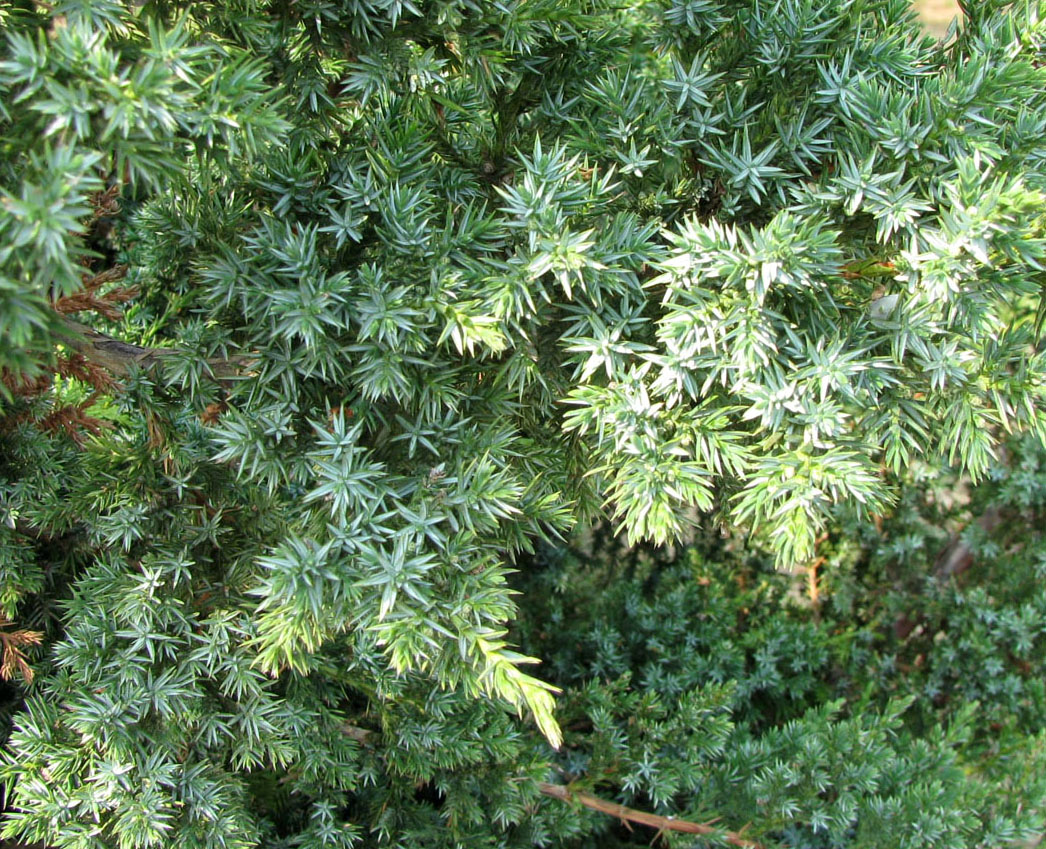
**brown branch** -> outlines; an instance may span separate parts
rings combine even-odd
[[[373,745],[377,740],[380,735],[379,732],[347,723],[341,726],[346,735],[364,745]]]
[[[63,316],[63,328],[62,341],[75,350],[91,362],[101,366],[111,373],[120,377],[126,377],[136,368],[147,368],[158,362],[161,357],[175,352],[171,349],[141,347],[115,339],[71,319]]]
[[[825,556],[819,556],[809,563],[807,567],[807,584],[808,596],[816,615],[819,615],[820,607],[820,592],[818,570],[826,561]]]
[[[91,362],[119,377],[128,377],[135,368],[148,370],[167,357],[179,353],[176,349],[139,346],[113,338],[62,315],[63,330],[61,341]],[[250,358],[242,357],[230,359],[208,359],[206,363],[210,376],[219,381],[233,377],[241,373],[251,362]]]
[[[962,530],[959,530],[939,553],[933,566],[933,578],[940,585],[961,575],[975,563],[975,555],[973,551],[962,538]],[[901,612],[895,619],[893,628],[896,639],[905,640],[920,626],[921,615],[913,619],[905,612]],[[1003,512],[997,505],[992,505],[973,523],[988,535],[1004,520]]]
[[[762,844],[743,838],[739,833],[720,830],[707,823],[698,823],[644,812],[602,799],[585,792],[574,790],[564,785],[538,781],[538,789],[541,794],[566,802],[575,801],[588,808],[617,818],[627,822],[633,822],[662,830],[704,835],[718,835],[723,837],[728,844],[746,849],[764,849]],[[345,723],[342,728],[347,735],[363,745],[373,745],[380,738],[380,732]]]
[[[938,556],[934,568],[934,575],[937,580],[943,581],[961,574],[969,568],[974,562],[974,553],[963,540],[960,533],[956,534],[945,548]],[[999,507],[992,505],[976,520],[976,524],[986,534],[991,533],[1002,521],[1002,512]]]
[[[564,785],[539,782],[538,789],[544,795],[567,802],[575,801],[588,808],[617,818],[627,822],[633,822],[661,830],[703,835],[721,835],[728,844],[749,849],[763,849],[762,844],[746,839],[736,832],[722,831],[706,823],[700,823],[652,814],[607,801],[582,791],[573,790]]]

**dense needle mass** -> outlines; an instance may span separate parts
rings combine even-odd
[[[832,570],[818,546],[845,527],[856,537],[903,503],[918,479],[950,470],[965,482],[1004,478],[1017,436],[1042,441],[1044,360],[1039,348],[1046,116],[1043,29],[1034,11],[988,1],[967,9],[967,26],[945,45],[921,35],[904,0],[649,0],[631,3],[596,0],[319,0],[180,4],[74,0],[0,8],[0,604],[4,676],[19,686],[4,776],[12,800],[4,834],[63,847],[586,845],[613,824],[538,791],[550,778],[693,821],[724,816],[723,832],[769,845],[973,846],[1028,832],[1037,809],[1001,792],[1017,773],[962,782],[978,759],[931,722],[905,718],[905,694],[839,684],[855,667],[821,667],[788,711],[761,705],[749,680],[769,648],[738,664],[697,636],[702,609],[687,610],[678,640],[713,670],[665,689],[639,678],[611,639],[596,664],[536,667],[519,646],[550,662],[559,650],[531,612],[548,602],[547,563],[532,551],[601,516],[632,543],[666,544],[716,525],[742,533],[779,568],[847,575],[858,555]],[[880,635],[913,611],[881,611],[873,586],[839,580],[851,599],[871,593],[852,634]],[[1015,654],[994,660],[1030,679],[1042,625],[1033,604]],[[593,691],[577,730],[554,717],[558,687]],[[651,723],[650,745],[627,742],[629,714]],[[1034,716],[1038,701],[1007,678],[1005,695]],[[724,576],[741,567],[733,548],[721,553]],[[817,771],[826,751],[843,773]],[[1012,728],[1024,747],[1032,720]],[[580,592],[568,574],[557,591]]]

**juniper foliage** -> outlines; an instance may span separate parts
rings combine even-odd
[[[590,666],[560,667],[553,644],[506,628],[542,591],[517,599],[512,570],[548,571],[527,552],[604,513],[633,541],[671,542],[705,521],[748,530],[779,567],[807,564],[824,530],[890,512],[916,460],[979,479],[1007,467],[1001,447],[1012,432],[1043,440],[1043,356],[1036,345],[1043,255],[1044,33],[1035,4],[978,3],[945,45],[919,35],[904,0],[649,0],[627,4],[602,0],[324,0],[185,3],[67,0],[0,5],[0,238],[0,585],[5,677],[19,682],[5,777],[14,799],[4,833],[64,847],[586,844],[607,824],[537,795],[564,735],[553,714],[555,682],[569,687],[564,713],[592,718],[586,743],[566,734],[567,775],[593,770],[615,792],[665,810],[722,816],[756,835],[788,845],[989,845],[1031,827],[1007,800],[986,820],[987,790],[959,781],[962,722],[907,729],[903,697],[863,715],[823,673],[802,666],[787,710],[756,697],[765,687],[716,643],[693,644],[710,677],[632,688],[612,639]],[[952,661],[981,656],[989,677],[931,666],[922,699],[961,685],[1025,704],[999,647],[1011,633],[1031,665],[1038,608],[972,624]],[[520,640],[552,663],[546,677],[531,674]],[[614,730],[628,713],[650,729],[631,742]],[[824,632],[781,625],[783,646]],[[841,562],[838,597],[862,598]],[[953,616],[938,593],[924,616]],[[673,627],[699,632],[692,606]],[[841,752],[826,775],[819,751]]]

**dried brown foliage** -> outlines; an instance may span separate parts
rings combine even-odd
[[[78,352],[74,353],[60,360],[56,367],[57,373],[64,377],[72,377],[90,385],[98,393],[108,393],[117,387],[117,383],[107,371],[95,363],[91,362],[82,354]]]
[[[89,197],[92,206],[94,218],[107,217],[111,217],[117,214],[120,210],[119,199],[119,195],[123,187],[123,183],[115,182],[104,191],[98,192]]]
[[[127,265],[117,265],[105,271],[92,275],[85,274],[83,278],[84,288],[80,292],[58,298],[53,305],[58,312],[65,315],[86,311],[96,312],[111,320],[119,320],[122,316],[122,312],[118,305],[125,303],[139,293],[138,286],[118,287],[99,295],[99,290],[103,285],[122,279],[127,273]]]
[[[51,374],[45,374],[34,377],[30,377],[21,373],[15,374],[6,369],[0,369],[0,380],[13,396],[26,398],[38,395],[45,391],[51,386],[52,378]]]
[[[99,435],[104,428],[110,426],[107,422],[88,415],[84,411],[93,401],[93,397],[78,405],[66,405],[56,408],[37,422],[37,426],[45,432],[54,433],[64,432],[75,442],[79,445],[84,444],[84,431]]]
[[[0,678],[10,681],[18,677],[28,684],[33,681],[34,673],[25,656],[24,649],[30,646],[40,644],[44,635],[40,632],[24,629],[14,631],[0,630],[0,652],[3,656],[0,660]],[[5,629],[13,624],[5,618],[0,616],[0,629]]]

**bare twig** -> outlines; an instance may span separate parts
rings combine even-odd
[[[811,603],[816,611],[820,605],[820,592],[818,580],[818,570],[825,562],[825,556],[819,556],[809,563],[807,567],[807,583],[808,595]]]
[[[959,575],[971,566],[974,561],[974,555],[972,551],[962,538],[961,534],[956,534],[945,549],[940,553],[935,564],[934,571],[935,577],[942,581]],[[976,520],[976,524],[986,534],[990,533],[1002,522],[1002,512],[997,506],[992,505]]]
[[[942,584],[959,577],[975,563],[975,554],[963,538],[961,529],[939,553],[933,566],[933,577],[937,583]],[[973,524],[986,534],[992,533],[1004,519],[1003,512],[998,506],[991,505],[985,511]],[[917,615],[914,619],[905,612],[901,612],[894,621],[893,630],[897,639],[905,640],[920,626],[922,617]]]
[[[126,377],[136,368],[148,368],[160,362],[165,358],[179,353],[176,349],[147,347],[131,344],[106,335],[63,315],[64,332],[61,341],[90,361],[119,377]],[[210,375],[216,380],[231,378],[241,373],[251,362],[249,357],[230,359],[207,359],[206,364]]]
[[[573,789],[566,785],[538,782],[538,791],[545,796],[567,802],[574,801],[595,811],[616,817],[626,823],[633,822],[661,830],[704,835],[720,835],[731,845],[748,849],[764,849],[763,845],[743,838],[739,833],[720,830],[707,823],[698,823],[644,812],[602,799],[591,794]],[[345,723],[342,727],[346,734],[363,745],[373,745],[380,737],[380,732]]]
[[[661,830],[704,835],[720,835],[728,844],[749,849],[763,849],[762,844],[746,839],[736,832],[722,831],[707,823],[698,823],[644,812],[602,799],[585,792],[574,790],[564,785],[539,782],[538,789],[544,795],[567,802],[574,801],[593,810],[615,817],[625,822],[633,822]]]
[[[370,745],[377,741],[378,737],[380,736],[379,732],[346,723],[342,727],[343,731],[350,737],[360,743],[366,745]]]

